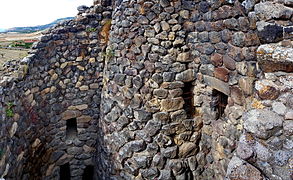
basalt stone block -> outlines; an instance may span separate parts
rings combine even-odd
[[[284,133],[286,136],[292,136],[293,134],[293,121],[292,120],[288,120],[286,121],[285,121],[283,125]]]
[[[148,179],[155,179],[155,176],[156,178],[159,174],[159,172],[157,168],[148,168],[150,169],[145,169],[141,170],[142,177]]]
[[[229,176],[228,174],[229,179],[234,180],[242,180],[246,179],[255,180],[264,180],[264,178],[259,170],[253,166],[248,163],[245,163],[241,161],[238,162],[240,163],[235,164],[233,168],[229,171]],[[233,161],[235,159],[233,158],[231,161]],[[232,164],[231,162],[229,163]]]
[[[230,88],[231,94],[231,98],[236,104],[243,105],[243,104],[245,101],[244,93],[243,92],[240,88],[236,87],[232,87]]]
[[[186,53],[180,53],[177,58],[177,61],[180,62],[190,62],[194,60],[191,58],[190,57],[190,53],[184,52]]]
[[[237,32],[235,33],[234,33],[232,37],[232,41],[233,45],[241,47],[245,46],[245,39],[246,41],[245,37],[246,38],[244,33],[242,32]]]
[[[178,81],[188,82],[193,81],[196,77],[195,71],[191,69],[189,69],[187,70],[182,72],[178,74],[177,74],[175,79]]]
[[[166,111],[168,112],[178,110],[183,108],[184,102],[183,98],[182,97],[178,97],[178,98],[167,99],[163,99],[161,102],[161,111]]]
[[[276,24],[270,24],[266,26],[265,26],[260,30],[258,30],[258,35],[261,42],[262,43],[272,43],[280,41],[283,39],[283,27],[280,26]]]
[[[185,142],[187,143],[183,143],[179,148],[179,157],[188,157],[194,155],[195,155],[195,154],[198,149],[197,145],[195,143],[189,142]]]
[[[170,118],[169,117],[168,113],[166,112],[160,112],[153,114],[153,119],[156,121],[160,121],[158,122],[164,123],[168,122]]]
[[[220,54],[216,53],[211,56],[211,61],[214,66],[221,66],[223,63],[223,56]]]
[[[226,54],[223,58],[223,62],[225,67],[231,70],[235,70],[236,68],[236,61],[229,56],[227,55]]]
[[[169,147],[161,149],[161,152],[164,157],[169,158],[175,158],[177,154],[178,150],[177,146],[172,146],[174,147]]]
[[[229,70],[225,69],[227,68],[223,68],[219,67],[221,68],[215,68],[214,71],[214,76],[219,79],[225,82],[228,82],[229,80]]]
[[[239,143],[237,148],[236,150],[237,154],[241,159],[246,160],[253,156],[253,151],[252,147],[247,144],[243,143]]]
[[[205,13],[209,11],[210,5],[209,3],[205,1],[201,1],[199,4],[199,11],[202,11],[200,12]]]

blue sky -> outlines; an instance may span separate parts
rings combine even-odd
[[[59,18],[74,16],[77,14],[77,7],[80,5],[85,5],[90,6],[93,4],[93,0],[0,0],[0,30],[3,28],[30,26],[41,25],[49,23]]]

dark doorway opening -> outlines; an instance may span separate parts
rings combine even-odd
[[[196,113],[193,101],[193,95],[194,97],[193,91],[193,87],[192,82],[187,82],[185,83],[184,84],[183,90],[183,94],[182,96],[184,100],[184,105],[183,107],[186,112],[187,116],[187,118],[194,118]]]
[[[76,137],[77,135],[77,122],[76,118],[73,118],[66,121],[66,135],[67,139],[72,139]]]
[[[93,180],[94,178],[93,179],[94,173],[94,167],[92,166],[86,166],[86,167],[83,174],[82,179],[83,180]]]
[[[67,163],[65,164],[60,166],[60,180],[70,180],[70,168],[69,163]]]
[[[219,118],[223,117],[225,109],[228,103],[228,96],[225,94],[219,91],[214,89],[212,92],[212,99],[211,106],[212,110],[216,112],[216,119],[221,119]]]

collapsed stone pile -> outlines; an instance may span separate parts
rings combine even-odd
[[[292,52],[293,10],[291,1],[281,0],[260,2],[256,0],[234,1],[137,0],[129,1],[95,1],[93,6],[89,8],[84,6],[78,8],[79,13],[74,20],[65,22],[49,30],[34,46],[30,56],[23,60],[15,77],[3,77],[0,83],[1,135],[0,150],[2,150],[0,165],[0,174],[9,180],[18,177],[24,179],[56,179],[69,176],[73,179],[80,179],[88,177],[99,179],[218,179],[275,179],[286,180],[292,178],[292,119],[293,111],[292,82],[293,56]]]

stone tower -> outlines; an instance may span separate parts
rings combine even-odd
[[[0,87],[1,156],[0,173],[6,179],[58,179],[62,178],[81,179],[174,179],[179,180],[264,179],[288,180],[292,178],[293,161],[292,156],[293,96],[292,55],[293,10],[291,1],[282,0],[268,1],[246,0],[242,1],[224,0],[189,1],[183,0],[125,0],[121,1],[95,1],[91,8],[79,8],[79,13],[74,20],[64,22],[51,29],[35,44],[30,56],[22,60],[16,72],[1,76]]]

